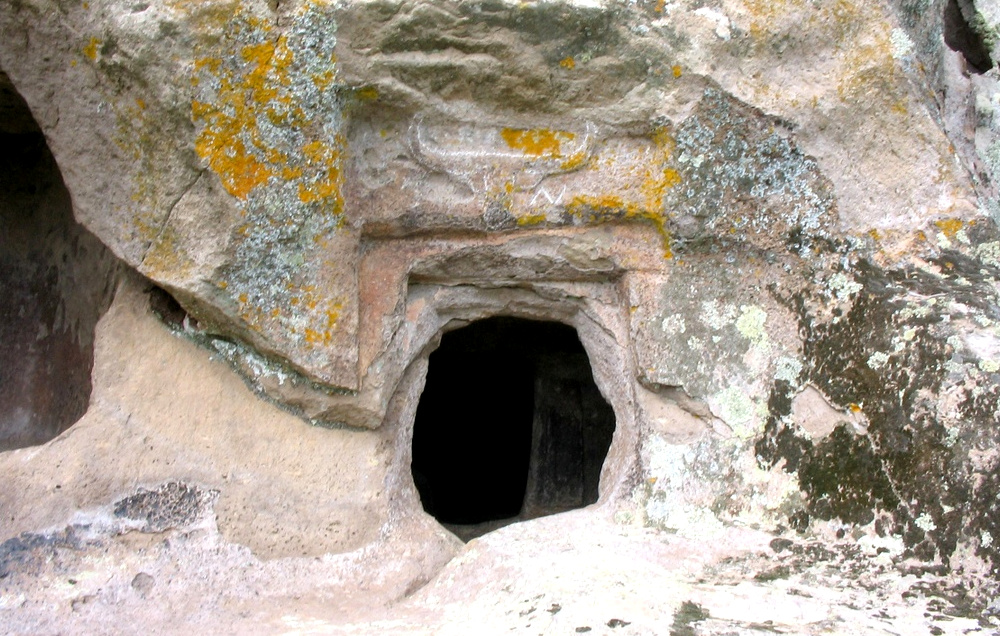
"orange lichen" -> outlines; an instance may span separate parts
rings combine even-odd
[[[657,128],[650,136],[651,146],[645,152],[643,162],[633,166],[628,172],[623,172],[623,166],[616,166],[612,156],[598,161],[596,165],[604,165],[622,175],[629,175],[635,180],[628,185],[630,179],[616,179],[621,185],[619,191],[594,194],[578,194],[572,197],[566,207],[567,212],[586,223],[602,223],[617,220],[641,220],[652,224],[662,237],[664,258],[672,258],[669,233],[666,226],[665,199],[667,192],[681,183],[681,175],[670,165],[675,143],[668,128]]]
[[[581,151],[573,154],[566,158],[560,165],[561,170],[572,171],[584,165],[588,159],[587,153]]]
[[[100,39],[96,37],[91,37],[88,44],[83,48],[83,55],[92,61],[96,61],[98,55],[99,47],[101,43]]]
[[[575,68],[575,61],[573,57],[567,56],[558,63],[563,68],[568,69],[566,70],[571,70]]]
[[[954,238],[958,231],[962,229],[965,223],[960,219],[943,219],[935,221],[935,225],[942,231],[947,238]]]
[[[681,66],[679,65],[674,65],[671,69],[674,78],[680,78],[682,75],[683,71]]]
[[[583,195],[574,197],[567,206],[567,211],[578,218],[598,223],[619,219],[648,221],[653,225],[662,238],[664,258],[669,259],[673,257],[670,245],[670,236],[666,226],[666,218],[660,211],[645,209],[635,203],[627,202],[617,195],[589,196]]]
[[[325,311],[321,312],[319,325],[314,322],[313,326],[304,328],[302,332],[303,339],[308,343],[312,345],[329,345],[332,343],[337,324],[344,305],[340,302],[333,302]]]
[[[534,157],[550,159],[557,159],[562,157],[561,144],[575,139],[576,134],[565,131],[554,131],[546,128],[536,129],[523,129],[503,128],[500,135],[511,149],[519,150],[529,157]]]
[[[259,115],[264,115],[275,125],[301,131],[309,124],[309,118],[297,102],[290,75],[296,57],[284,35],[239,47],[235,52],[242,64],[237,67],[218,57],[207,57],[196,60],[195,71],[216,77],[218,87],[209,101],[192,100],[192,120],[203,125],[194,146],[197,153],[219,177],[226,190],[239,200],[246,200],[254,190],[265,185],[273,178],[298,181],[299,201],[304,204],[320,204],[323,208],[336,214],[342,211],[341,136],[336,138],[337,147],[321,140],[306,141],[297,157],[289,153],[295,149],[281,149],[270,146],[258,124]],[[317,86],[326,87],[332,84],[335,74],[333,67],[313,78]],[[267,27],[249,19],[249,28],[266,33]]]
[[[347,142],[340,134],[335,137],[336,146],[332,146],[323,141],[315,141],[307,143],[302,149],[303,156],[307,159],[308,166],[314,169],[314,179],[307,181],[300,181],[298,185],[298,195],[301,202],[306,204],[320,202],[327,204],[330,208],[330,212],[337,214],[342,210],[343,204],[341,190],[343,178],[341,168],[342,153],[341,149]]]

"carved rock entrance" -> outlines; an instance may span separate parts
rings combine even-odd
[[[465,540],[510,522],[529,519],[596,503],[600,474],[615,427],[615,415],[594,382],[587,355],[573,328],[557,323],[499,317],[486,319],[443,335],[441,346],[430,356],[428,378],[415,416],[412,471],[424,509]]]

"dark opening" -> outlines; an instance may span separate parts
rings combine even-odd
[[[972,22],[982,22],[971,1],[955,0],[948,0],[944,12],[944,22],[943,26],[945,42],[950,49],[962,53],[972,71],[980,74],[985,73],[993,67],[990,51],[981,33],[973,26]]]
[[[597,501],[600,474],[615,427],[614,413],[596,387],[586,353],[574,329],[558,323],[499,317],[482,320],[443,335],[440,347],[431,354],[426,385],[418,405],[414,427],[412,473],[425,510],[465,540],[508,523],[586,506]]]
[[[73,424],[87,409],[91,391],[94,327],[111,299],[117,262],[102,243],[74,221],[71,199],[44,138],[24,101],[0,70],[0,299],[0,451],[40,444],[50,440]]]

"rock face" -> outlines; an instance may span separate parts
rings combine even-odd
[[[629,537],[607,543],[630,554],[672,536],[663,563],[700,544],[691,579],[670,579],[669,606],[634,623],[640,633],[749,629],[758,619],[712,619],[727,603],[684,596],[698,576],[730,584],[739,570],[769,594],[788,578],[804,585],[835,559],[851,585],[896,598],[908,575],[935,576],[904,589],[911,596],[947,598],[948,608],[991,629],[1000,561],[1000,194],[999,5],[968,0],[643,2],[349,1],[237,2],[1,0],[0,105],[5,135],[33,140],[39,164],[59,171],[43,194],[21,195],[29,170],[3,187],[3,219],[43,247],[4,246],[4,289],[15,289],[30,264],[58,293],[5,314],[0,328],[25,335],[72,323],[74,378],[95,359],[89,407],[78,424],[48,445],[0,454],[11,487],[1,494],[4,584],[27,600],[13,615],[29,627],[49,600],[23,577],[64,577],[89,550],[105,550],[142,571],[142,597],[196,598],[159,582],[161,570],[137,556],[133,537],[169,532],[185,540],[150,551],[192,578],[202,557],[220,586],[237,566],[257,568],[233,595],[214,595],[201,608],[207,625],[214,607],[239,624],[236,598],[268,588],[268,576],[288,577],[272,594],[295,599],[317,576],[330,579],[317,598],[353,590],[374,606],[404,597],[403,624],[443,602],[438,621],[456,621],[463,581],[501,597],[544,584],[514,565],[487,582],[471,563],[487,567],[523,541],[527,555],[559,543],[558,517],[516,524],[465,548],[423,511],[411,471],[413,425],[430,355],[445,332],[493,315],[560,322],[575,328],[616,422],[595,505],[567,517],[566,526]],[[51,438],[84,411],[86,390],[72,388],[61,413],[25,401],[39,425],[11,447]],[[79,592],[69,610],[96,618],[139,579],[136,569],[113,591]],[[25,395],[56,394],[24,371],[25,390],[0,386],[4,410]],[[841,618],[785,617],[792,630],[850,629]],[[86,347],[120,268],[118,296],[97,327],[94,353]],[[59,343],[30,350],[39,363],[66,356]],[[26,336],[0,348],[3,358],[25,360]],[[59,264],[68,241],[83,265]],[[627,617],[607,616],[602,626],[624,629]],[[347,614],[344,620],[373,625],[373,615]],[[875,582],[848,574],[871,566]],[[762,548],[782,563],[765,569]]]

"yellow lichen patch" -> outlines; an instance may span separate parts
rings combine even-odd
[[[538,214],[530,214],[522,216],[517,219],[517,224],[522,227],[528,227],[543,224],[547,218],[545,214],[540,213]]]
[[[322,141],[314,141],[307,144],[303,147],[302,151],[314,176],[311,180],[301,180],[298,185],[298,195],[301,202],[306,204],[320,202],[328,205],[328,211],[334,214],[339,214],[343,206],[341,191],[342,183],[342,174],[341,167],[342,153],[341,149],[347,142],[341,135],[337,135],[334,140],[337,145],[333,146]]]
[[[161,277],[171,277],[184,278],[194,269],[194,262],[182,246],[182,239],[173,227],[167,226],[159,234],[150,246],[143,259],[142,266],[143,273],[154,278]]]
[[[645,198],[644,207],[650,213],[661,214],[663,206],[663,201],[667,191],[680,183],[681,179],[679,173],[668,165],[674,149],[675,143],[667,128],[658,128],[653,134],[654,155],[649,176],[643,181],[641,189]]]
[[[673,257],[670,245],[670,235],[666,228],[666,219],[661,211],[646,209],[633,202],[628,202],[616,195],[589,196],[581,195],[573,198],[567,206],[566,210],[572,215],[585,221],[599,223],[617,220],[642,220],[650,222],[656,229],[662,238],[664,258],[669,259]]]
[[[651,223],[662,237],[664,257],[671,258],[670,237],[666,226],[665,199],[669,190],[681,183],[681,176],[671,164],[675,141],[666,127],[657,129],[649,136],[650,143],[640,154],[629,150],[624,154],[610,153],[606,156],[595,158],[592,164],[598,172],[607,172],[609,179],[605,182],[612,187],[602,192],[574,195],[566,206],[566,211],[584,223],[604,223],[619,220],[637,220]]]
[[[747,0],[744,4],[744,8],[749,14],[749,33],[754,40],[761,41],[767,38],[776,27],[781,16],[792,8],[790,2],[776,2],[772,0]]]
[[[570,56],[567,56],[559,62],[560,66],[565,69],[570,70],[574,69],[576,64],[574,58]]]
[[[674,65],[671,69],[674,78],[679,78],[682,76],[683,72],[682,67],[679,65]]]
[[[645,195],[648,209],[652,210],[657,209],[662,206],[662,202],[667,190],[675,186],[681,182],[681,178],[679,174],[675,169],[668,167],[663,167],[643,182],[642,187],[643,194]]]
[[[303,328],[302,332],[302,336],[305,342],[311,345],[317,345],[326,346],[332,343],[343,306],[342,302],[327,303],[327,307],[316,315],[315,319],[311,320],[310,325]]]
[[[192,120],[201,127],[194,146],[197,153],[219,177],[226,191],[243,202],[256,190],[272,182],[295,181],[299,204],[318,205],[321,210],[338,214],[342,211],[342,136],[324,140],[322,126],[315,125],[315,116],[303,102],[292,78],[298,71],[296,56],[286,35],[271,36],[270,26],[255,19],[238,16],[228,28],[234,30],[233,41],[248,40],[221,55],[203,57],[197,60],[195,86],[205,86],[205,98],[192,101]],[[333,89],[337,71],[331,60],[326,68],[317,73],[315,63],[308,64],[311,79],[320,90]],[[304,138],[300,147],[289,146],[288,135],[271,139],[272,125]],[[321,59],[333,60],[332,54],[326,53]],[[205,76],[210,82],[199,80],[197,74]]]
[[[560,168],[565,171],[572,171],[577,169],[586,164],[589,157],[586,152],[581,151],[573,154],[568,157],[560,164]]]
[[[575,139],[576,134],[565,131],[554,131],[546,128],[534,129],[523,129],[503,128],[501,132],[501,136],[510,148],[523,152],[526,156],[539,158],[552,159],[562,158],[561,144]]]
[[[83,48],[83,55],[92,61],[96,61],[98,55],[99,47],[101,43],[100,39],[96,37],[91,37],[88,44]]]
[[[163,140],[157,135],[155,122],[144,100],[123,95],[118,99],[109,101],[116,117],[116,130],[112,139],[122,154],[133,162],[132,189],[127,217],[131,220],[124,228],[127,235],[144,249],[161,251],[173,243],[169,241],[157,248],[153,246],[154,242],[170,236],[163,227],[162,209],[171,201],[175,201],[176,193],[159,177],[163,169]],[[148,265],[164,271],[168,263],[189,262],[184,258],[175,261],[163,254],[151,254],[148,259]]]
[[[333,85],[336,79],[337,75],[331,68],[320,73],[312,75],[311,79],[317,88],[321,90],[325,90]]]
[[[963,228],[964,222],[960,219],[943,219],[941,220],[935,221],[935,225],[939,228],[946,237],[950,239],[955,237],[958,232]]]
[[[366,86],[357,90],[355,94],[358,99],[364,101],[376,101],[379,97],[379,91],[373,86]]]

